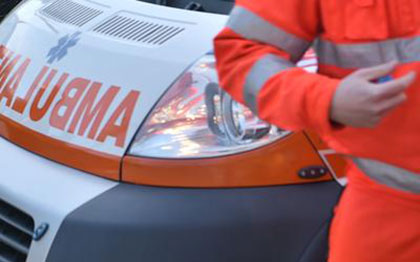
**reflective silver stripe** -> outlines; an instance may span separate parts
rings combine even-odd
[[[397,189],[413,193],[420,194],[420,175],[410,171],[390,165],[380,162],[372,160],[359,158],[354,158],[353,160],[358,167],[367,175],[376,181],[387,186]]]
[[[343,68],[362,68],[375,66],[395,60],[401,63],[420,62],[420,37],[414,37],[416,38],[393,39],[362,44],[336,44],[326,40],[318,39],[315,43],[315,49],[317,53],[320,64],[337,66]]]
[[[309,47],[310,47],[311,43],[294,35],[282,30],[274,25],[248,10],[237,5],[232,11],[226,26],[238,34],[247,39],[253,40],[274,46],[290,54],[293,62],[298,62]]]
[[[243,94],[246,105],[255,113],[258,114],[257,99],[258,95],[260,91],[268,80],[275,75],[280,72],[290,68],[295,67],[295,64],[287,60],[272,54],[268,54],[257,61],[253,66],[248,74],[246,78],[245,85],[243,90]]]

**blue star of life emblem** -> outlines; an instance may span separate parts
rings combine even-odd
[[[47,55],[48,61],[46,61],[50,64],[54,62],[55,61],[59,61],[68,54],[68,49],[76,45],[80,39],[79,37],[81,34],[81,32],[76,32],[70,35],[71,34],[69,34],[59,39],[57,45],[50,49],[49,53]]]

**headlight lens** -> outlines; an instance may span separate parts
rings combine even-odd
[[[236,102],[218,86],[217,75],[215,68],[215,57],[209,54],[202,58],[180,77],[159,102],[142,127],[130,149],[129,154],[144,157],[171,158],[203,158],[234,154],[250,150],[263,146],[291,133],[270,125],[259,119],[246,107]]]

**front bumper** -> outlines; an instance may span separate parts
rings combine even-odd
[[[0,178],[0,198],[16,206],[34,217],[35,226],[45,222],[50,224],[49,232],[39,241],[33,241],[27,261],[67,262],[72,261],[106,262],[111,261],[143,261],[148,262],[173,261],[177,262],[200,261],[206,262],[241,261],[320,261],[326,254],[326,239],[331,211],[342,189],[334,182],[327,182],[305,185],[257,188],[229,189],[193,189],[149,187],[126,184],[120,184],[96,177],[62,166],[21,149],[0,138],[0,151],[4,152],[0,160],[3,171]]]
[[[325,261],[326,239],[331,210],[337,199],[340,189],[333,181],[309,185],[247,189],[215,189],[211,190],[155,188],[124,184],[117,186],[82,206],[67,217],[59,231],[48,258],[47,262],[94,261],[109,262],[113,261],[180,262],[199,261],[203,262],[262,261]]]

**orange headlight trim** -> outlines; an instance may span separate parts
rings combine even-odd
[[[298,171],[302,168],[310,166],[324,166],[322,161],[307,138],[303,133],[295,133],[277,142],[259,149],[248,152],[230,156],[226,156],[218,158],[183,160],[168,160],[145,158],[133,156],[125,156],[123,160],[122,173],[122,181],[146,185],[176,187],[221,188],[266,186],[279,185],[298,184],[325,181],[331,180],[331,176],[327,175],[316,179],[303,179],[298,176]]]

